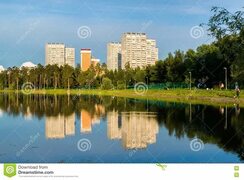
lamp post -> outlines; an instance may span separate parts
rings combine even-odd
[[[189,73],[190,77],[190,81],[189,86],[191,91],[191,75],[192,75],[190,71]]]
[[[227,69],[228,68],[224,67],[225,75],[225,88],[227,91]]]
[[[149,79],[147,75],[146,77],[147,81],[147,86],[149,81],[148,79]]]
[[[228,127],[228,110],[226,105],[225,110],[225,124],[224,129],[226,130]]]

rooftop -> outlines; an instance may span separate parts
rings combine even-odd
[[[134,32],[127,32],[123,34],[127,35],[125,34],[132,35],[146,35],[146,33]]]
[[[64,43],[46,43],[49,45],[64,45]]]
[[[38,65],[33,64],[32,62],[28,61],[29,62],[25,62],[21,65],[21,69],[23,67],[29,68],[33,68],[37,66]]]
[[[1,64],[0,67],[0,72],[5,70],[3,66]]]

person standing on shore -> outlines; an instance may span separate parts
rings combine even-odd
[[[238,83],[236,81],[235,85],[235,89],[236,95],[235,97],[239,98],[240,94],[240,91]]]

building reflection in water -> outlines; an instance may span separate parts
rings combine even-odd
[[[142,112],[123,112],[119,115],[117,111],[107,112],[108,133],[107,131],[108,138],[113,139],[122,139],[122,143],[124,148],[129,149],[138,149],[145,148],[149,145],[147,144],[152,144],[156,142],[156,136],[159,130],[158,123],[156,117],[156,113]]]
[[[4,116],[3,115],[3,110],[0,109],[0,117]]]
[[[100,124],[100,120],[101,116],[103,116],[105,113],[105,107],[104,106],[99,104],[100,105],[96,104],[95,107],[95,113],[92,119],[92,124]]]
[[[156,113],[144,112],[134,112],[136,111],[118,113],[118,111],[111,111],[107,113],[107,135],[109,139],[122,139],[122,144],[125,149],[134,149],[147,148],[148,144],[152,144],[156,142],[156,136],[159,130]],[[71,114],[73,115],[67,116],[62,115],[46,117],[46,138],[51,139],[62,139],[66,136],[75,134],[75,113]],[[90,133],[92,130],[92,125],[100,123],[100,117],[105,114],[105,110],[103,106],[97,105],[95,107],[95,113],[93,114],[83,109],[81,111],[81,133]]]
[[[25,121],[26,120],[31,120],[32,118],[32,114],[30,110],[30,109],[29,105],[26,109],[27,110],[23,113]]]
[[[81,111],[81,129],[80,127],[81,133],[90,133],[92,130],[92,125],[96,124],[100,124],[100,118],[104,113],[105,115],[105,110],[104,106],[100,105],[97,105],[96,103],[95,108],[95,112],[96,113],[92,114],[89,112],[83,109]]]
[[[45,126],[46,138],[51,139],[61,139],[65,137],[67,135],[74,135],[75,133],[75,115],[73,112],[73,114],[69,116],[65,116],[60,114],[58,116],[54,116],[46,117]]]
[[[65,116],[60,114],[57,116],[52,116],[46,117],[45,126],[46,134],[46,138],[51,139],[61,139],[68,135],[74,135],[75,133],[75,113],[73,113],[73,114],[69,116]],[[81,116],[80,131],[83,133],[90,133],[92,130],[92,125],[95,124],[100,124],[100,117],[105,114],[105,108],[101,105],[95,105],[95,113],[93,114],[83,109],[81,111]]]
[[[119,115],[117,111],[109,111],[111,112],[107,112],[107,135],[109,139],[121,139],[122,135],[121,120],[121,115]]]
[[[85,110],[82,110],[81,113],[81,117],[80,115],[81,119],[81,124],[80,122],[81,126],[81,132],[86,133],[88,133],[92,131],[92,127],[91,129],[92,124],[92,120],[91,116],[89,112]]]

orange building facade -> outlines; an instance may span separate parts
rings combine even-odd
[[[81,67],[82,71],[87,71],[91,65],[91,49],[81,49],[80,53],[81,61]]]

